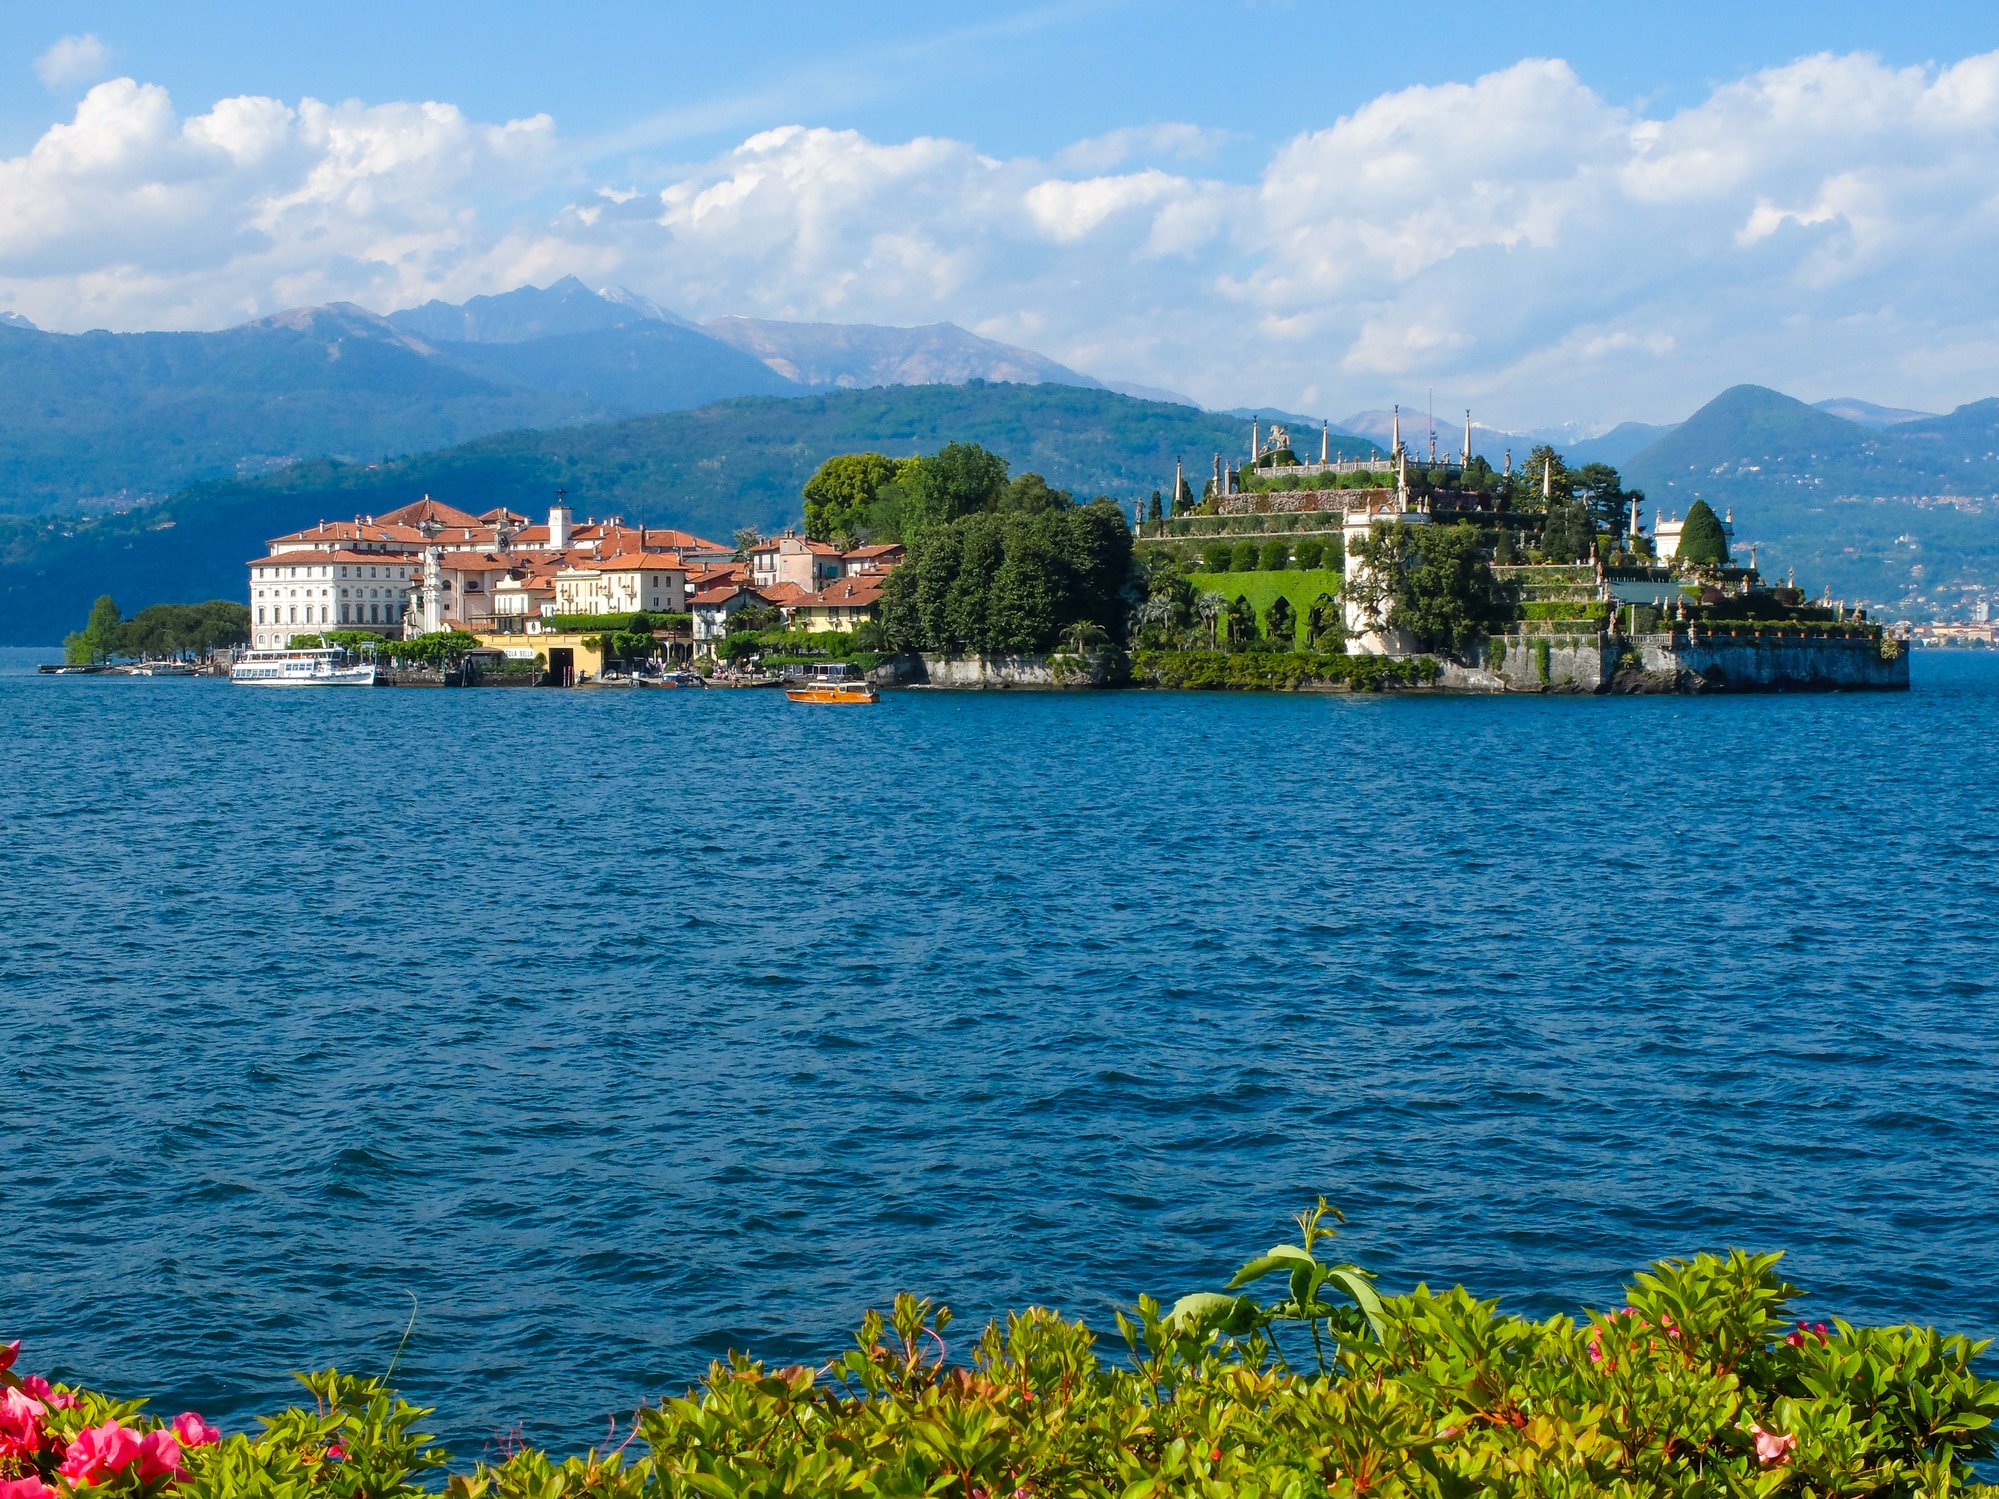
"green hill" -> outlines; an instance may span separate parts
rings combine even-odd
[[[1733,507],[1738,550],[1759,542],[1758,560],[1766,573],[1795,572],[1814,591],[1829,585],[1836,596],[1923,615],[1960,606],[1968,591],[1999,584],[1999,399],[1971,403],[1949,414],[1879,427],[1864,426],[1767,389],[1748,385],[1731,388],[1624,465],[1626,480],[1646,490],[1648,505],[1683,515],[1697,496],[1719,509]]]
[[[1182,457],[1197,491],[1215,452],[1234,453],[1246,446],[1248,423],[1196,409],[1077,387],[973,383],[961,386],[891,387],[788,398],[741,398],[692,410],[591,426],[510,432],[385,465],[307,462],[261,480],[200,484],[142,511],[77,519],[0,518],[0,643],[45,644],[76,627],[95,595],[109,591],[128,612],[150,603],[241,597],[247,585],[244,566],[269,537],[327,518],[383,512],[426,494],[475,513],[503,504],[538,517],[561,486],[580,515],[618,515],[725,539],[736,526],[798,524],[802,483],[827,456],[862,448],[902,455],[933,451],[949,440],[979,443],[1060,486],[1128,501],[1170,488],[1175,455]]]

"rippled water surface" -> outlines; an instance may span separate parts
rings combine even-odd
[[[26,1337],[25,1364],[242,1421],[284,1398],[292,1367],[384,1368],[418,1298],[399,1378],[462,1454],[522,1420],[531,1439],[577,1445],[732,1347],[821,1357],[898,1288],[940,1295],[971,1319],[1037,1301],[1101,1322],[1138,1293],[1212,1288],[1322,1190],[1350,1212],[1349,1251],[1393,1284],[1461,1281],[1537,1314],[1612,1301],[1626,1272],[1656,1256],[1719,1246],[1784,1247],[1814,1311],[1999,1332],[1999,1112],[1992,1059],[1999,655],[1921,655],[1908,696],[1650,700],[893,693],[875,710],[807,710],[770,693],[256,692],[218,682],[35,678],[15,654],[0,687],[7,756],[0,1032],[0,1337]]]

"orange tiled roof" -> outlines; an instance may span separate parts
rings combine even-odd
[[[433,500],[426,494],[422,499],[378,517],[381,524],[417,527],[429,521],[448,528],[471,528],[480,525],[479,519],[465,512]]]
[[[884,581],[880,575],[861,575],[840,580],[815,594],[809,594],[797,602],[797,607],[868,607],[880,601],[884,588]]]

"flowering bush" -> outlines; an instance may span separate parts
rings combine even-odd
[[[1777,1496],[1999,1496],[1976,1482],[1969,1461],[1990,1456],[1999,1389],[1971,1367],[1985,1346],[1920,1328],[1789,1323],[1775,1256],[1700,1256],[1637,1276],[1620,1311],[1536,1322],[1506,1316],[1460,1289],[1383,1297],[1365,1270],[1322,1260],[1326,1213],[1308,1214],[1300,1238],[1248,1263],[1227,1290],[1184,1297],[1169,1310],[1147,1297],[1119,1321],[1124,1358],[1103,1362],[1089,1328],[1036,1308],[987,1327],[962,1365],[948,1360],[949,1310],[903,1295],[887,1319],[870,1312],[849,1351],[821,1368],[771,1368],[739,1356],[713,1366],[703,1389],[640,1410],[622,1447],[560,1459],[528,1447],[445,1480],[445,1499],[1283,1499],[1641,1496],[1773,1499]],[[315,1402],[264,1419],[262,1434],[221,1436],[192,1412],[160,1425],[102,1396],[5,1376],[0,1499],[65,1499],[84,1490],[192,1499],[409,1499],[447,1458],[415,1426],[424,1416],[378,1382],[330,1372],[301,1377]],[[1264,1303],[1242,1289],[1274,1277],[1284,1293]]]

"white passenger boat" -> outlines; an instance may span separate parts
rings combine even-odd
[[[373,661],[347,662],[347,652],[338,647],[326,646],[312,649],[251,651],[238,658],[231,668],[230,680],[235,684],[277,686],[373,686],[376,680],[376,666]]]

